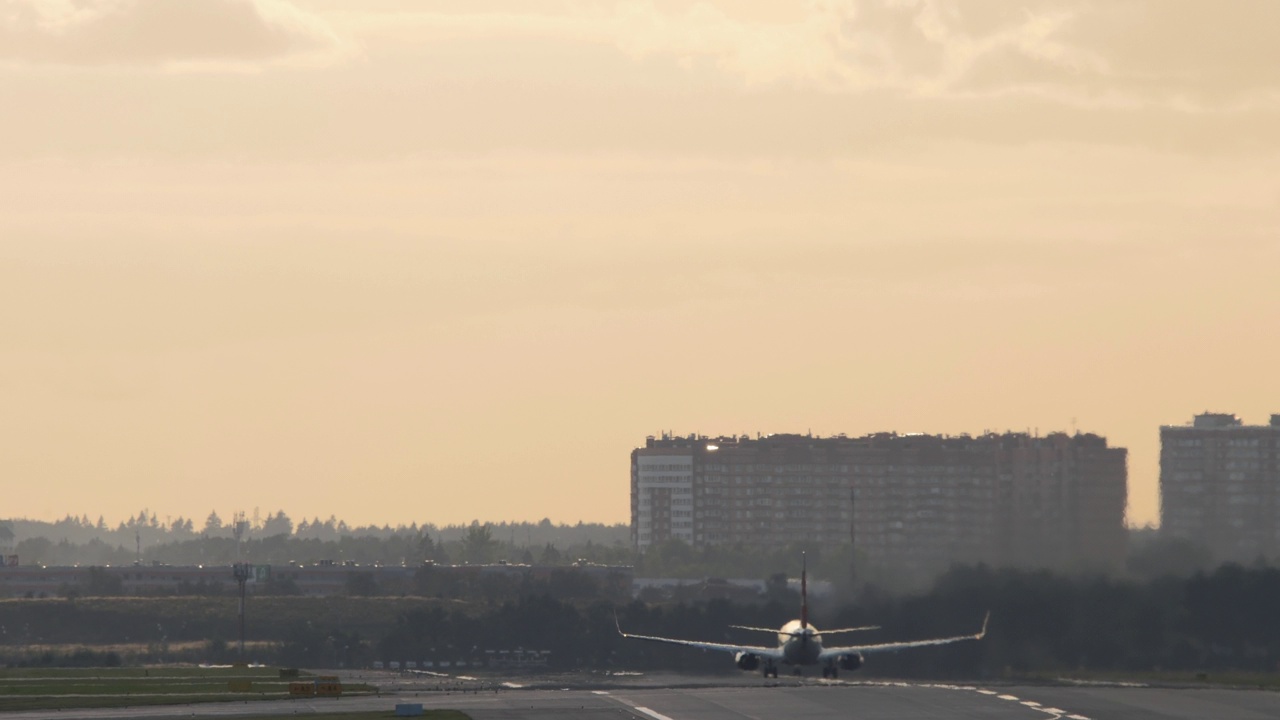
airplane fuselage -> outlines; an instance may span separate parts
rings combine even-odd
[[[799,620],[793,620],[784,625],[780,630],[778,636],[778,642],[782,652],[784,663],[797,666],[813,665],[818,663],[822,647],[821,636],[815,627],[811,625],[806,626]]]

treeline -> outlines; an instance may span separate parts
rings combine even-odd
[[[804,542],[784,545],[741,544],[694,547],[679,540],[668,540],[639,553],[619,534],[625,527],[592,525],[556,526],[545,520],[520,530],[521,524],[473,524],[432,532],[431,527],[405,528],[383,535],[346,534],[333,539],[308,538],[293,534],[250,537],[239,542],[229,537],[196,537],[142,545],[141,560],[144,564],[193,565],[228,565],[240,561],[279,566],[322,562],[416,566],[428,561],[438,564],[483,564],[503,561],[535,565],[569,565],[579,561],[601,564],[631,566],[638,578],[726,578],[764,580],[780,574],[797,578],[802,551],[807,557],[811,580],[830,581],[836,594],[847,598],[869,586],[891,594],[913,593],[932,586],[933,576],[912,576],[897,568],[873,562],[851,545],[833,546]],[[1128,557],[1107,571],[1113,578],[1141,581],[1169,575],[1186,577],[1218,566],[1208,550],[1185,539],[1162,539],[1154,529],[1131,530]],[[112,545],[95,537],[83,543],[32,536],[17,542],[14,550],[24,564],[56,566],[119,566],[133,564],[139,557],[134,546]],[[1062,575],[1096,575],[1092,568],[1056,568]],[[597,537],[613,538],[608,542],[597,541]],[[549,536],[560,540],[539,542]]]
[[[547,519],[536,522],[478,522],[439,526],[433,523],[388,525],[351,525],[336,517],[293,520],[283,509],[262,515],[256,510],[239,521],[236,517],[224,519],[214,510],[201,521],[183,517],[161,516],[145,508],[136,515],[111,527],[101,515],[95,521],[86,516],[69,515],[52,522],[17,518],[0,521],[0,545],[32,538],[44,538],[56,544],[65,541],[73,545],[83,545],[95,540],[107,545],[135,549],[140,540],[144,549],[153,545],[204,538],[235,538],[238,527],[241,539],[260,539],[282,535],[302,539],[333,541],[346,537],[368,537],[384,539],[399,535],[429,534],[439,542],[460,541],[475,525],[486,525],[497,538],[528,546],[554,544],[564,547],[589,541],[599,544],[630,543],[629,525],[593,523],[556,524]]]
[[[941,577],[930,593],[903,599],[864,596],[861,612],[841,611],[835,622],[866,618],[869,611],[878,622],[910,636],[974,627],[982,612],[992,611],[990,636],[981,646],[980,659],[986,673],[1078,670],[1082,669],[1123,671],[1222,669],[1274,671],[1280,658],[1280,619],[1274,609],[1280,605],[1280,569],[1229,564],[1187,577],[1163,576],[1144,581],[1094,577],[1068,577],[1044,571],[995,570],[984,567],[958,567]],[[904,668],[908,662],[925,671],[955,671],[945,654],[924,654],[920,657],[900,655],[885,659],[888,668]]]
[[[594,524],[556,525],[547,520],[536,523],[471,524],[438,528],[432,525],[373,528],[349,528],[339,521],[300,525],[289,532],[270,532],[282,513],[270,515],[256,530],[244,532],[238,541],[228,528],[201,534],[149,524],[156,518],[124,524],[120,530],[101,531],[83,519],[69,518],[53,523],[20,520],[0,525],[0,545],[10,546],[24,564],[57,566],[80,565],[126,565],[136,561],[177,565],[228,564],[243,560],[261,564],[312,563],[326,560],[364,564],[418,564],[427,560],[443,563],[487,563],[499,561],[551,564],[565,564],[580,560],[603,563],[628,564],[634,560],[627,526]]]
[[[1273,671],[1280,659],[1280,570],[1226,565],[1211,572],[1141,581],[1059,575],[1045,571],[955,567],[925,593],[895,597],[868,586],[852,603],[813,609],[819,627],[879,624],[884,629],[845,639],[865,643],[975,632],[988,610],[992,621],[985,641],[870,657],[864,672],[873,676],[992,677],[1079,671]],[[249,608],[249,634],[254,660],[312,667],[365,665],[376,660],[479,660],[490,650],[522,648],[551,651],[551,669],[677,669],[731,673],[732,661],[727,656],[620,639],[614,626],[614,615],[631,632],[740,643],[760,643],[760,636],[729,628],[733,624],[774,627],[795,616],[794,597],[761,603],[709,602],[656,604],[557,594],[555,582],[483,598],[411,597],[253,598]],[[234,651],[235,603],[229,598],[135,599],[81,599],[72,601],[4,601],[0,661],[17,662],[56,643],[142,645],[150,661],[223,661]]]

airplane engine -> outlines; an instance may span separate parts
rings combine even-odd
[[[841,669],[848,671],[857,671],[863,664],[863,656],[859,653],[840,655],[838,659],[838,664]]]
[[[760,664],[760,660],[759,656],[749,653],[741,652],[736,654],[735,661],[738,668],[745,671],[752,671],[757,669]]]

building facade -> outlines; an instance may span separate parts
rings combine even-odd
[[[1260,556],[1272,557],[1280,553],[1280,415],[1272,414],[1268,425],[1245,426],[1235,415],[1207,412],[1196,416],[1189,425],[1161,427],[1160,467],[1161,533],[1168,537],[1191,539],[1203,544],[1221,560],[1249,562]]]
[[[648,438],[646,446],[632,452],[632,543],[641,550],[669,539],[679,539],[696,546],[739,543],[787,543],[801,541],[847,544],[850,540],[852,505],[848,454],[857,441],[840,438],[821,439],[794,435],[777,435],[753,440],[745,436],[709,438],[695,435],[687,437]]]
[[[1108,565],[1122,560],[1125,550],[1124,512],[1127,499],[1127,450],[1109,447],[1100,436],[1055,434],[1044,437],[1013,433],[953,437],[884,433],[855,438],[778,435],[763,437],[652,436],[631,455],[632,540],[639,550],[672,538],[695,545],[810,542],[853,546],[879,565],[928,570],[957,561],[1058,566],[1073,564]]]

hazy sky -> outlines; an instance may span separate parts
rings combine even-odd
[[[665,428],[682,433],[1083,430],[1130,449],[1130,523],[1157,521],[1158,428],[1210,409],[1262,424],[1280,408],[1280,42],[1280,3],[1273,0],[922,1],[574,0],[0,0],[0,466],[6,492],[0,516],[104,515],[112,524],[145,508],[176,517],[258,508],[365,523],[525,519],[626,521],[629,450]]]

